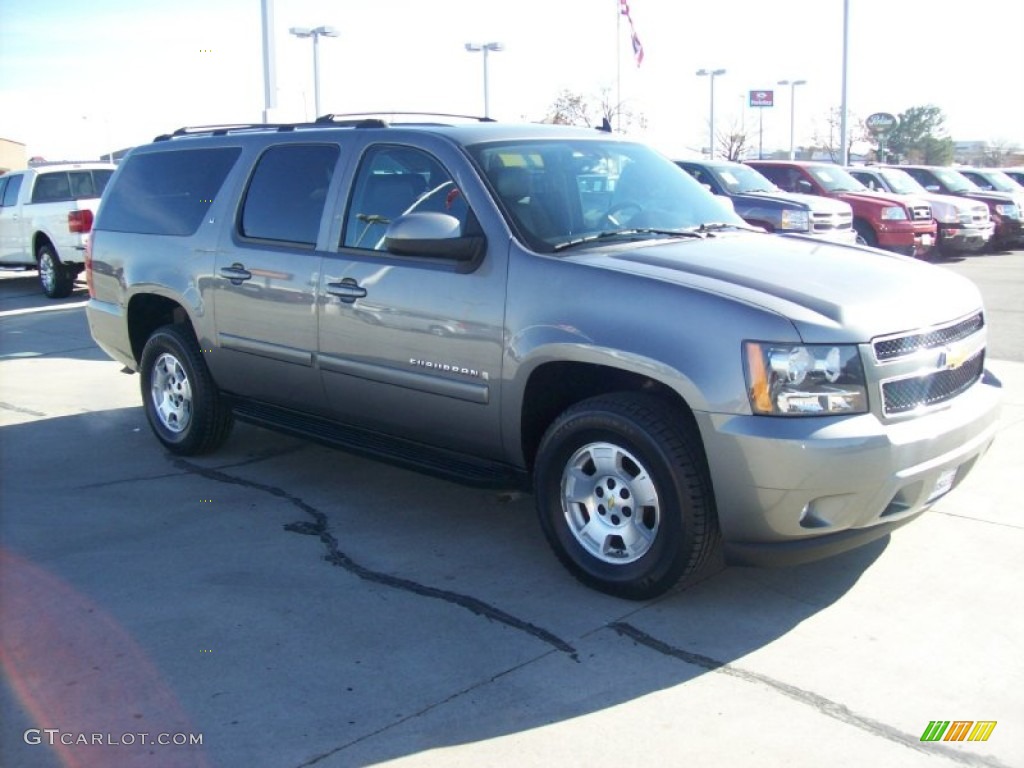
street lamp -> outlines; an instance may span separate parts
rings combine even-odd
[[[796,86],[806,84],[807,80],[779,80],[778,85],[789,85],[791,89],[791,95],[790,104],[791,108],[790,121],[790,143],[789,158],[792,162],[795,158],[795,90]]]
[[[499,42],[490,42],[481,44],[471,43],[465,43],[465,50],[469,52],[482,52],[483,58],[484,107],[484,117],[489,119],[489,99],[488,76],[488,54],[492,51],[496,52],[504,50],[504,45]]]
[[[288,32],[300,38],[306,38],[313,37],[314,82],[314,91],[315,117],[320,117],[320,95],[318,41],[319,37],[338,37],[338,33],[335,28],[328,26],[320,26],[315,28],[299,27],[291,27]]]
[[[726,73],[726,69],[717,69],[711,70],[705,69],[701,69],[696,72],[696,76],[709,76],[710,80],[710,130],[709,153],[709,159],[713,161],[715,152],[714,144],[715,138],[715,121],[714,98],[714,81],[715,77]]]

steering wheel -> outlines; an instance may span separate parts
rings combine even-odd
[[[616,226],[622,226],[622,222],[617,219],[616,215],[629,211],[630,214],[627,220],[631,219],[644,210],[644,206],[632,200],[620,200],[609,207],[605,213],[605,217]]]

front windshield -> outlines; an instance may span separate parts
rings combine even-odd
[[[916,180],[905,171],[893,169],[885,169],[878,171],[886,180],[892,191],[899,194],[927,194],[927,190]]]
[[[980,188],[967,178],[960,173],[949,169],[935,168],[932,172],[946,187],[955,192],[959,192],[980,191]]]
[[[778,192],[779,188],[757,170],[751,167],[737,164],[738,165],[729,165],[711,166],[710,169],[722,185],[731,193]]]
[[[1022,187],[1010,177],[1001,171],[990,170],[978,174],[988,181],[995,190],[1003,192],[1018,193],[1022,191]]]
[[[549,252],[583,240],[623,233],[671,234],[717,224],[744,227],[744,221],[673,162],[645,145],[612,140],[570,138],[478,144],[467,148],[487,178],[512,226],[533,249]]]
[[[828,192],[842,192],[863,191],[868,189],[867,187],[843,169],[838,167],[826,167],[808,166],[807,170]]]

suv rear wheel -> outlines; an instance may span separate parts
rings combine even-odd
[[[624,393],[591,398],[566,410],[548,429],[539,448],[535,472],[536,498],[542,530],[559,559],[583,583],[610,594],[637,600],[653,598],[695,573],[703,565],[719,538],[706,462],[697,430],[664,402],[645,394]]]
[[[141,389],[147,418],[156,436],[171,452],[181,455],[197,455],[214,451],[227,439],[233,424],[233,417],[220,395],[191,333],[181,325],[168,325],[157,329],[149,338],[144,348],[141,363]]]

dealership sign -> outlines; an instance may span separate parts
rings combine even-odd
[[[774,92],[771,90],[751,90],[749,93],[749,107],[773,107]]]
[[[865,124],[869,131],[874,134],[882,134],[890,132],[898,124],[898,120],[893,114],[882,112],[869,115],[865,120]]]

